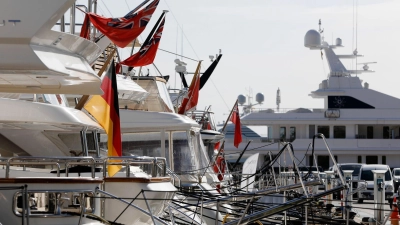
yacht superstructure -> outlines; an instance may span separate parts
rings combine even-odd
[[[255,110],[241,119],[242,125],[256,125],[268,126],[268,138],[253,139],[252,147],[257,148],[260,153],[270,150],[276,152],[282,142],[292,142],[296,155],[299,160],[304,157],[307,165],[311,164],[309,145],[314,135],[318,133],[324,134],[330,147],[339,163],[348,163],[387,164],[391,167],[400,167],[400,156],[398,152],[400,145],[400,99],[369,88],[369,84],[360,79],[361,74],[370,72],[368,64],[376,62],[364,63],[363,70],[348,70],[340,60],[345,59],[351,59],[361,56],[355,51],[349,55],[339,55],[335,53],[335,49],[342,46],[342,41],[339,37],[334,45],[329,45],[316,30],[309,30],[305,36],[304,42],[306,47],[312,50],[322,50],[327,61],[330,71],[327,79],[322,80],[318,88],[309,95],[313,98],[320,98],[324,100],[324,107],[319,109],[313,109],[299,108],[291,110],[280,109],[279,111],[263,109]],[[332,162],[324,151],[326,147],[324,143],[316,141],[315,146],[318,166],[322,166],[325,170],[332,166]],[[233,149],[230,143],[226,143],[226,149]]]

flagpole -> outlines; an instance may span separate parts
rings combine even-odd
[[[135,12],[144,5],[151,0],[145,0],[135,8],[126,14],[125,16],[129,16],[129,15],[134,13]]]
[[[108,65],[109,65],[112,58],[113,58],[116,51],[116,48],[114,48],[110,55],[108,57],[106,61],[101,68],[98,73],[98,76],[101,77],[101,76],[106,69]],[[75,109],[81,110],[87,101],[89,99],[90,95],[83,95],[76,106],[75,105]]]
[[[233,112],[233,110],[237,104],[238,103],[238,99],[237,99],[232,109],[231,110],[229,115],[221,131],[221,133],[224,133],[225,129],[230,118]]]
[[[144,42],[143,41],[142,47],[147,45],[148,43],[151,39],[158,28],[164,16],[167,12],[170,12],[167,10],[163,10],[163,12],[149,34]]]

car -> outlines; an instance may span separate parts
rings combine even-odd
[[[364,187],[366,182],[367,187],[366,185],[365,189],[358,191],[358,203],[363,203],[364,200],[373,200],[374,198],[374,180],[373,182],[374,176],[372,170],[384,170],[386,171],[384,180],[385,192],[385,199],[388,200],[388,201],[390,205],[393,200],[394,192],[394,185],[393,180],[392,173],[389,166],[388,165],[378,164],[370,164],[366,165],[363,165],[360,169],[359,175],[359,179],[365,181],[365,182],[360,181],[358,185],[360,186],[358,187]]]
[[[394,184],[394,191],[397,192],[400,184],[400,168],[394,168],[392,171],[393,178]]]
[[[367,164],[357,163],[338,163],[337,166],[333,166],[331,167],[331,171],[335,171],[334,172],[336,175],[338,171],[337,167],[339,168],[341,172],[342,176],[343,174],[343,170],[353,170],[352,177],[353,180],[358,180],[359,172],[361,167]]]

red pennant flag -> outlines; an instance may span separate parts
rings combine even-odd
[[[81,37],[85,38],[89,38],[89,30],[90,26],[88,24],[89,20],[98,30],[106,36],[114,43],[118,46],[122,48],[126,46],[140,35],[146,27],[158,5],[160,0],[155,0],[144,8],[136,13],[131,13],[123,17],[117,18],[108,18],[92,13],[87,13],[82,28],[81,33]]]
[[[230,121],[235,124],[234,141],[234,145],[237,149],[242,140],[241,128],[240,119],[238,105],[238,104],[237,100],[232,110],[232,114],[230,118]]]
[[[154,60],[159,46],[165,21],[165,16],[164,18],[156,32],[155,32],[153,36],[147,44],[142,46],[140,50],[135,54],[126,59],[119,64],[125,65],[130,67],[134,67],[145,66],[153,63]]]
[[[102,96],[98,95],[93,96],[85,105],[84,107],[99,123],[103,127],[106,132],[108,136],[108,156],[122,156],[122,144],[119,113],[118,93],[115,69],[114,62],[112,62],[110,67],[105,76],[102,82],[101,87],[104,93]],[[114,174],[118,172],[121,166],[109,165],[108,170],[109,176],[113,176]]]
[[[183,99],[178,111],[179,114],[186,114],[186,112],[192,109],[197,106],[199,96],[200,82],[200,77],[199,73],[201,62],[202,61],[200,61],[195,72],[192,82],[190,86],[187,94]]]

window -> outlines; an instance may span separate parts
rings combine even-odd
[[[325,138],[329,138],[329,126],[318,126],[317,131],[318,133],[322,133],[325,137]]]
[[[315,133],[315,125],[309,125],[309,138],[312,139],[314,137]]]
[[[290,127],[290,141],[291,141],[295,140],[296,136],[296,127]]]
[[[382,164],[386,164],[386,156],[382,156]]]
[[[336,154],[334,157],[334,158],[336,162],[337,164],[338,162],[338,158]]]
[[[280,140],[286,140],[286,127],[280,127]]]
[[[366,164],[378,164],[378,156],[366,156]]]
[[[317,158],[318,166],[322,167],[324,171],[325,170],[328,170],[329,167],[329,163],[330,159],[328,155],[318,155]]]
[[[373,139],[373,127],[371,126],[367,126],[367,139]]]
[[[342,138],[346,138],[346,127],[344,126],[334,126],[334,138],[338,138],[338,139]]]
[[[358,163],[362,163],[362,156],[358,156],[357,158],[358,158],[357,162],[358,160]]]
[[[383,139],[389,139],[389,127],[388,126],[384,126],[383,129]]]

